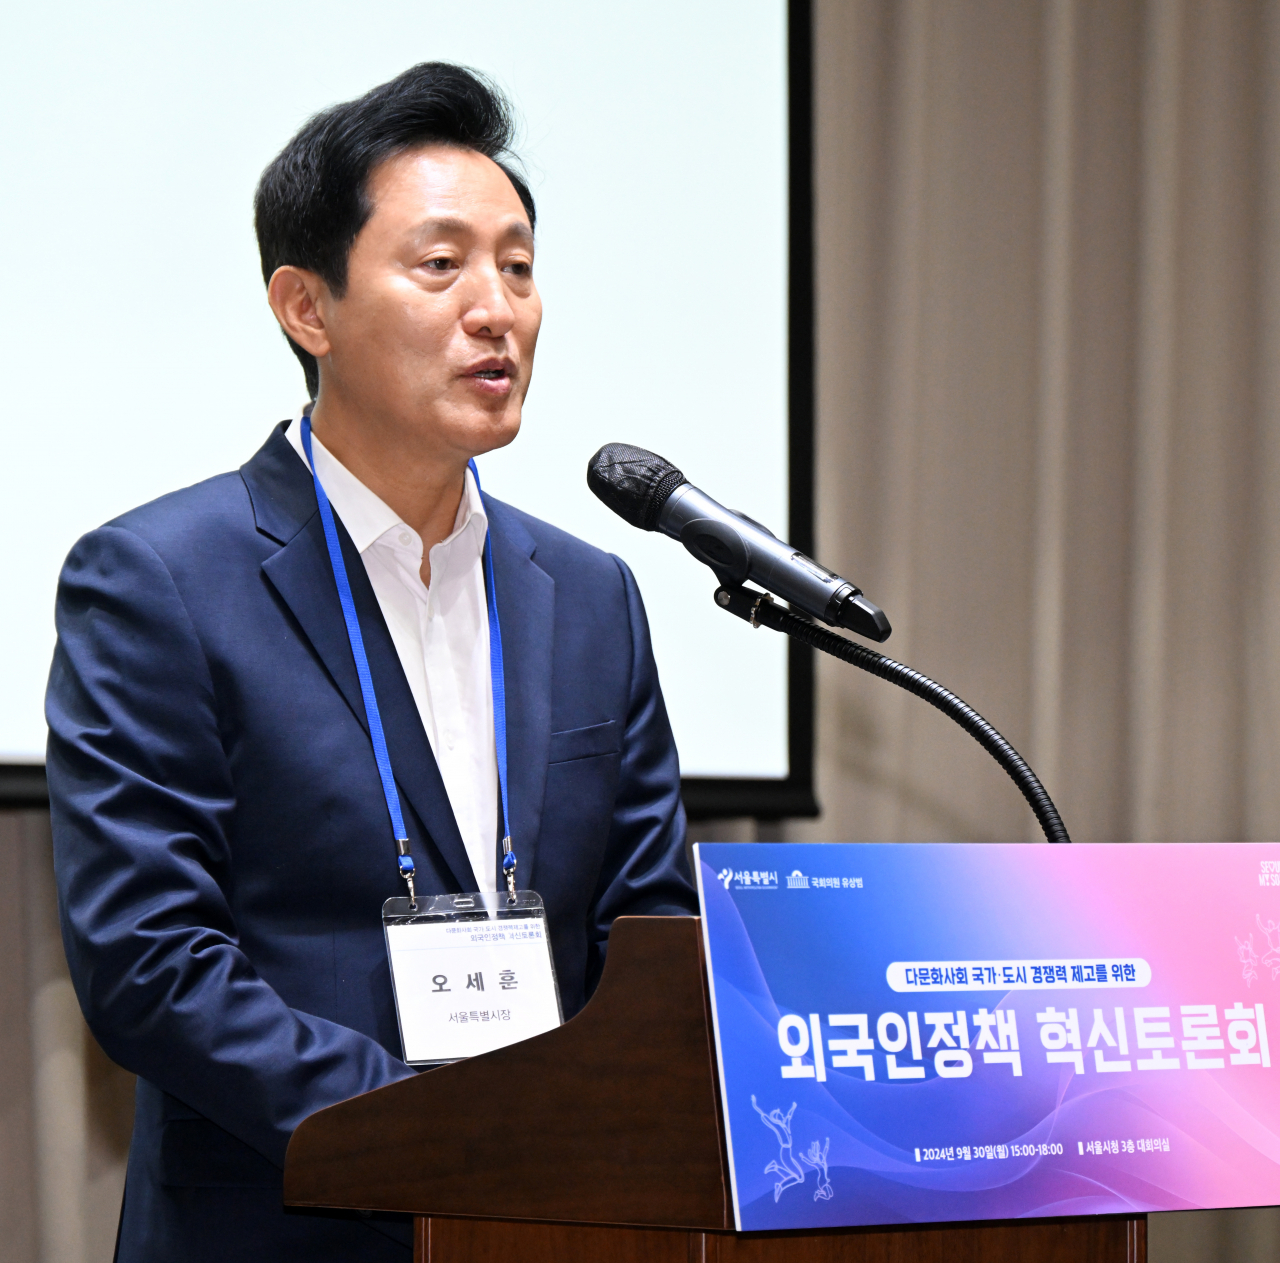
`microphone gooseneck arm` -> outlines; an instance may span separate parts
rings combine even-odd
[[[783,610],[767,594],[739,586],[721,586],[715,593],[716,604],[757,627],[762,625],[785,634],[895,684],[929,703],[967,731],[996,761],[1012,779],[1032,809],[1049,843],[1071,843],[1068,833],[1053,802],[1032,769],[1007,740],[973,708],[932,679],[892,659]]]
[[[1049,843],[1071,842],[1053,801],[1024,759],[986,719],[941,685],[917,671],[812,623],[811,617],[882,643],[892,631],[884,612],[865,598],[856,586],[792,548],[746,515],[727,509],[688,482],[681,470],[657,454],[628,444],[610,443],[599,449],[588,463],[587,482],[593,493],[613,511],[636,528],[668,534],[713,570],[721,585],[714,596],[718,605],[755,626],[765,625],[893,683],[928,702],[963,727],[1011,777],[1031,807]],[[766,593],[742,586],[748,580],[782,598],[807,617],[784,611]]]

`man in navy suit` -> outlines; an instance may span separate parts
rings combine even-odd
[[[63,570],[57,602],[58,641],[48,691],[48,768],[64,938],[74,984],[90,1027],[110,1056],[140,1076],[117,1258],[139,1260],[405,1260],[408,1226],[392,1218],[289,1212],[281,1206],[281,1166],[292,1129],[312,1111],[415,1073],[403,1063],[380,916],[384,899],[404,892],[368,720],[298,419],[278,426],[246,466],[127,513],[78,542]],[[534,202],[505,157],[511,126],[505,103],[480,78],[435,62],[312,119],[263,175],[255,210],[270,305],[308,375],[315,469],[331,501],[421,895],[496,887],[504,823],[514,841],[520,884],[543,895],[566,1017],[582,1007],[601,973],[611,923],[620,914],[685,914],[696,907],[686,868],[677,761],[637,588],[624,563],[479,492],[467,462],[516,437],[542,311],[532,275]],[[500,818],[483,552],[488,537],[504,656],[510,820]]]

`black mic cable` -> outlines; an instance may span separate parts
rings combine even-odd
[[[779,608],[768,594],[740,586],[748,576],[808,613],[882,642],[890,633],[889,621],[856,587],[785,545],[755,521],[722,506],[692,486],[677,468],[653,453],[626,444],[608,444],[595,454],[588,465],[588,485],[604,504],[639,529],[658,530],[680,540],[693,555],[713,568],[722,583],[714,595],[717,605],[757,627],[767,626],[893,683],[928,702],[967,731],[1008,774],[1030,806],[1049,843],[1070,843],[1071,839],[1050,796],[1028,764],[994,726],[961,699],[924,674]]]
[[[888,657],[780,609],[767,594],[742,587],[720,588],[715,593],[716,604],[757,627],[765,626],[788,635],[915,694],[958,723],[995,759],[1017,786],[1032,809],[1049,843],[1067,843],[1071,841],[1054,803],[1028,764],[1005,738],[983,716],[933,679]]]

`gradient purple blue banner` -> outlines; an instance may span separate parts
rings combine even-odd
[[[1280,1204],[1280,1085],[1271,1042],[1280,1039],[1280,844],[1071,845],[702,844],[695,847],[737,1227],[748,1231]]]

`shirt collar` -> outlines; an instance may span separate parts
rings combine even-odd
[[[311,442],[320,481],[335,512],[347,530],[358,552],[363,553],[391,530],[409,530],[416,540],[421,538],[397,516],[394,510],[364,484],[327,450],[313,432]],[[482,551],[488,524],[487,516],[475,478],[469,468],[465,473],[464,488],[451,534],[435,548],[447,547],[461,538],[470,537],[478,556]],[[301,413],[287,428],[285,435],[310,473],[301,437]]]

